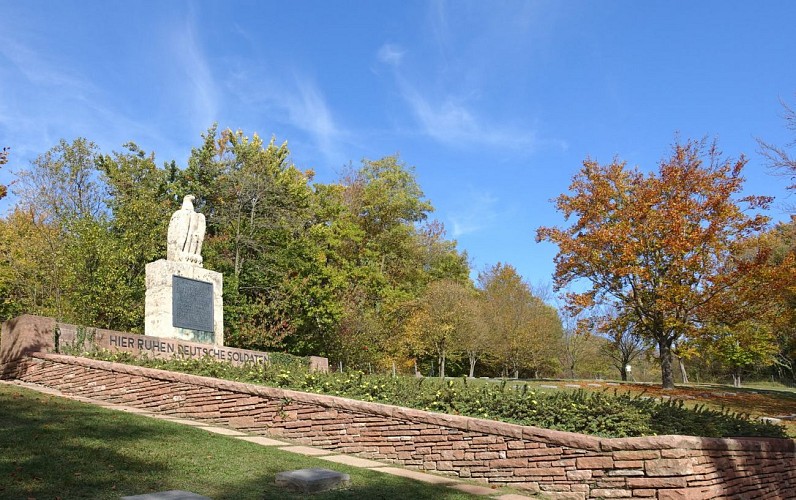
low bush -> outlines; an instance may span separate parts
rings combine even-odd
[[[623,437],[672,434],[712,437],[787,437],[785,430],[782,426],[752,419],[749,415],[697,406],[692,408],[679,399],[664,401],[627,393],[583,391],[540,392],[523,385],[462,379],[454,380],[366,375],[361,372],[335,373],[327,374],[309,371],[306,359],[287,355],[271,356],[270,362],[237,366],[209,357],[198,359],[175,358],[169,359],[138,357],[122,352],[94,351],[82,354],[92,358],[258,384],[459,415],[463,415],[552,429],[609,437]]]

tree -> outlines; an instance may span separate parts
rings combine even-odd
[[[725,325],[711,325],[707,328],[709,333],[708,341],[704,347],[712,357],[718,360],[729,369],[735,387],[740,387],[742,374],[746,369],[758,365],[765,365],[772,362],[777,352],[777,346],[772,331],[768,325],[755,321],[744,321],[733,326]]]
[[[602,347],[602,352],[612,361],[613,365],[619,372],[622,381],[628,381],[628,367],[647,350],[643,338],[635,332],[636,323],[629,314],[622,316],[618,310],[612,310],[607,320],[598,322],[597,329],[608,340]]]
[[[312,231],[315,224],[324,223],[315,218],[313,192],[309,184],[313,172],[299,170],[291,161],[287,143],[277,145],[274,139],[266,143],[255,133],[249,138],[241,131],[225,130],[219,133],[215,126],[203,135],[202,145],[193,150],[182,179],[182,192],[197,195],[197,207],[206,214],[208,226],[205,249],[207,265],[225,274],[225,336],[231,344],[240,347],[263,349],[287,346],[296,353],[322,353],[323,345],[319,340],[336,324],[339,311],[324,272],[325,268],[319,260],[320,249]]]
[[[592,340],[596,340],[588,326],[590,322],[586,319],[582,319],[567,317],[564,321],[562,340],[562,346],[559,357],[563,366],[567,372],[567,376],[571,379],[577,378],[577,367],[585,357],[594,356]]]
[[[778,146],[758,139],[758,143],[760,147],[760,152],[768,162],[769,167],[776,173],[790,178],[790,182],[795,182],[787,187],[792,190],[796,189],[796,157],[789,152],[789,149],[796,147],[796,139],[783,147]],[[792,131],[796,134],[796,111],[785,102],[783,100],[782,105],[784,109],[784,118],[786,122],[786,128]]]
[[[732,253],[737,242],[763,229],[769,219],[762,215],[746,216],[740,204],[754,210],[767,208],[772,198],[760,196],[748,196],[736,201],[733,197],[741,192],[744,180],[741,173],[747,161],[742,156],[737,162],[724,159],[714,144],[706,148],[704,140],[674,144],[671,157],[660,162],[658,172],[646,174],[617,160],[604,166],[588,158],[570,186],[571,194],[562,194],[556,200],[557,208],[567,220],[574,219],[569,227],[539,227],[536,241],[550,241],[560,246],[555,261],[555,285],[557,289],[584,278],[591,286],[585,292],[568,294],[568,304],[576,310],[602,303],[613,302],[636,319],[638,333],[658,345],[663,388],[674,388],[671,349],[677,340],[695,332],[700,320],[700,313],[713,302],[720,301],[738,281],[766,259],[761,253],[741,260]]]
[[[792,216],[791,221],[781,223],[756,237],[747,239],[737,249],[738,258],[748,258],[748,254],[767,253],[766,262],[745,277],[727,298],[711,307],[707,331],[707,340],[718,339],[727,344],[732,339],[738,340],[737,348],[747,351],[757,363],[772,362],[780,376],[786,374],[796,379],[794,371],[796,364],[796,216]],[[758,332],[759,338],[753,340],[749,338],[748,332]],[[769,349],[774,349],[778,354],[771,360],[768,355]]]
[[[9,148],[4,146],[1,152],[0,150],[0,166],[8,163]],[[4,198],[7,194],[7,186],[3,185],[0,185],[0,199]]]
[[[84,283],[85,292],[80,295],[84,309],[96,312],[91,316],[92,324],[102,324],[118,330],[140,332],[144,324],[145,280],[145,264],[165,257],[166,232],[170,216],[178,206],[179,194],[177,188],[179,174],[174,161],[160,169],[156,164],[154,153],[147,153],[134,143],[127,143],[120,152],[98,156],[96,163],[106,194],[104,205],[108,207],[110,217],[101,224],[93,238],[95,248],[101,249],[97,283]],[[91,248],[84,243],[76,252],[91,252]]]
[[[430,283],[417,308],[407,321],[405,327],[407,336],[418,339],[427,352],[433,353],[437,358],[440,378],[444,378],[447,360],[459,356],[462,351],[463,339],[477,336],[481,330],[480,316],[474,290],[470,290],[459,282],[448,280],[441,280]],[[474,362],[470,367],[474,370]]]
[[[511,265],[499,263],[478,275],[479,286],[482,292],[483,314],[492,345],[489,353],[496,357],[504,374],[512,373],[517,378],[521,370],[529,370],[537,377],[541,372],[553,371],[553,365],[562,334],[561,322],[555,309],[548,305],[532,293],[531,288]]]
[[[344,317],[332,343],[341,350],[332,354],[349,360],[362,358],[361,344],[352,341],[365,326],[374,330],[367,336],[372,343],[368,352],[372,361],[392,362],[404,355],[415,361],[421,353],[405,343],[404,326],[416,308],[416,304],[432,281],[448,279],[465,283],[470,279],[466,256],[456,251],[455,242],[446,239],[443,225],[427,219],[433,208],[418,185],[412,168],[406,165],[396,155],[375,160],[363,160],[360,168],[346,172],[336,185],[315,186],[319,221],[313,228],[313,233],[319,236],[319,243],[325,266],[342,286],[339,295]]]
[[[85,319],[77,301],[81,296],[81,289],[85,284],[95,282],[97,263],[103,254],[95,249],[86,249],[82,252],[74,252],[76,242],[87,241],[83,236],[97,235],[96,224],[102,224],[106,215],[102,183],[95,167],[98,151],[97,146],[83,138],[79,138],[70,143],[64,140],[31,162],[30,168],[19,173],[16,193],[19,198],[17,208],[32,232],[28,250],[43,274],[50,297],[39,299],[56,319],[77,322]]]

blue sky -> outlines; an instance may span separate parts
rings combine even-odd
[[[747,193],[772,195],[786,203],[785,179],[769,175],[757,150],[756,137],[782,145],[793,139],[782,120],[781,99],[796,105],[796,37],[792,36],[796,2],[786,1],[340,1],[254,2],[116,1],[0,1],[0,144],[12,147],[11,163],[0,169],[0,183],[63,138],[87,137],[109,153],[131,140],[154,154],[160,163],[174,159],[184,167],[191,148],[200,144],[200,134],[213,123],[288,142],[297,166],[316,170],[318,182],[332,182],[348,163],[397,153],[416,170],[417,178],[449,233],[470,256],[476,271],[499,261],[511,263],[532,283],[550,281],[556,246],[533,242],[536,227],[563,223],[549,200],[563,192],[587,155],[606,163],[616,156],[648,170],[666,155],[677,133],[683,138],[715,137],[727,156],[748,155]],[[0,213],[14,204],[12,196],[0,201]],[[782,208],[770,212],[777,221],[787,217]]]

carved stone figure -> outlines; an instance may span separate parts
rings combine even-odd
[[[167,236],[167,260],[188,263],[202,267],[203,261],[201,254],[201,250],[205,234],[206,224],[204,215],[194,211],[193,201],[195,197],[191,194],[184,197],[181,209],[175,212],[170,219]]]

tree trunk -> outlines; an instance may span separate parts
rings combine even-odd
[[[445,357],[444,353],[440,355],[439,360],[439,375],[441,379],[444,379],[445,375]]]
[[[474,356],[470,356],[470,360],[469,358],[470,364],[469,377],[474,379],[474,372],[477,360],[478,359]]]
[[[671,389],[675,388],[672,367],[672,356],[671,349],[672,341],[668,340],[659,341],[659,351],[662,376],[662,387],[665,389]]]
[[[684,385],[685,384],[689,383],[689,382],[685,365],[682,358],[678,356],[678,361],[681,374]]]
[[[627,381],[628,376],[627,374],[626,365],[623,365],[620,369],[620,377],[622,381]]]

